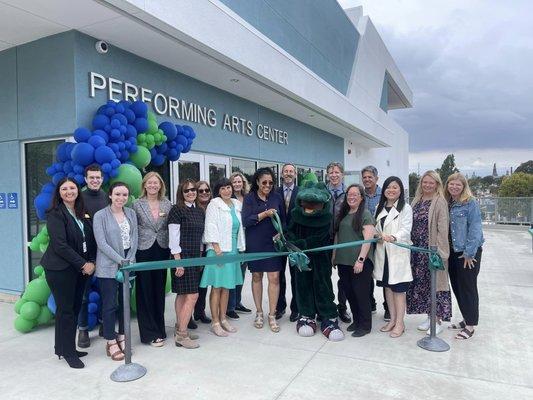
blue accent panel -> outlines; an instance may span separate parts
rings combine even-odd
[[[210,127],[166,116],[157,115],[159,123],[165,120],[180,124],[188,124],[198,133],[193,145],[193,151],[221,154],[230,156],[284,162],[290,161],[298,164],[324,168],[331,160],[343,160],[343,139],[282,115],[236,96],[174,71],[115,47],[111,46],[108,55],[99,55],[94,49],[94,38],[77,32],[76,41],[76,79],[77,125],[90,128],[92,119],[97,107],[107,101],[107,90],[98,90],[94,98],[89,97],[89,73],[94,72],[104,76],[114,78],[161,93],[214,109],[216,113],[217,123],[216,127]],[[288,145],[278,144],[257,138],[255,127],[258,123],[288,132]],[[222,129],[224,113],[254,122],[253,136]]]
[[[281,0],[219,0],[273,41],[342,93],[346,94],[351,74],[359,39],[359,34],[342,9],[335,0],[306,0],[305,2]]]
[[[0,141],[4,141],[16,139],[18,130],[17,121],[17,72],[16,49],[12,48],[0,53],[0,137]]]
[[[25,249],[23,235],[23,223],[22,216],[23,208],[21,202],[21,171],[20,146],[18,141],[0,142],[0,171],[2,171],[2,178],[0,186],[0,192],[10,193],[18,193],[19,205],[17,209],[10,209],[8,208],[0,210],[0,236],[2,239],[0,243],[0,252],[1,256],[0,269],[0,291],[18,292],[22,292],[24,287],[24,255]]]
[[[384,78],[380,103],[380,107],[383,111],[388,112],[388,87],[389,89],[388,80],[388,75],[389,74],[385,73]]]
[[[75,113],[76,107],[74,71],[74,44],[75,32],[71,31],[45,38],[17,47],[18,77],[18,115],[19,139],[33,138],[71,134],[76,127]]]

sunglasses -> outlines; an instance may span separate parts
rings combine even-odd
[[[208,194],[210,193],[210,189],[199,189],[196,191],[200,194]]]
[[[195,192],[198,190],[195,188],[187,188],[189,189],[185,189],[184,188],[183,193],[186,194],[190,192]]]
[[[263,181],[262,180],[261,185],[266,186],[273,186],[274,182],[273,184],[273,181]]]

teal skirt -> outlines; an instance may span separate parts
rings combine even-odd
[[[240,263],[226,263],[228,264],[208,265],[205,266],[199,287],[206,287],[211,286],[215,288],[220,288],[233,289],[238,285],[243,285],[243,275],[240,267]],[[206,252],[208,257],[216,256],[215,251],[211,249]],[[237,252],[224,252],[223,254],[236,254]]]

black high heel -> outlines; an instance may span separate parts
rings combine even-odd
[[[79,369],[85,368],[83,367],[85,366],[84,363],[76,356],[65,356],[64,358],[65,360],[68,364],[70,368]]]
[[[89,354],[86,352],[80,351],[76,351],[76,356],[79,358],[87,356]],[[61,359],[62,357],[62,355],[58,355],[58,359]]]

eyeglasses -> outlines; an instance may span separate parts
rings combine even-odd
[[[200,194],[208,194],[210,193],[210,189],[199,189],[196,191]]]
[[[198,190],[195,188],[191,188],[187,189],[183,189],[183,193],[186,194],[190,192],[195,192]]]
[[[262,180],[261,185],[266,186],[273,186],[274,182],[273,184],[273,181],[263,181]]]

